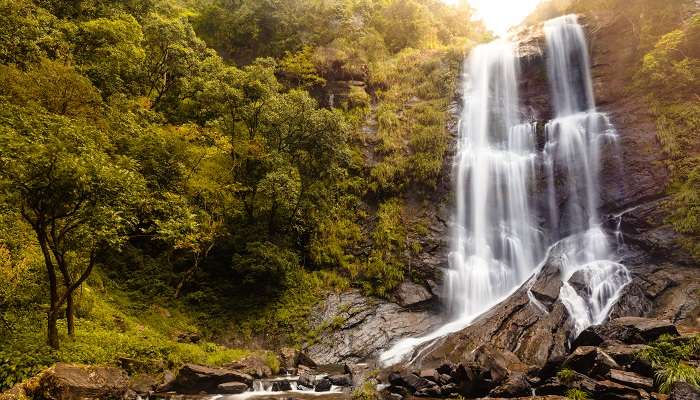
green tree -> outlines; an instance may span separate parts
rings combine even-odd
[[[24,220],[31,225],[43,256],[49,282],[48,344],[58,349],[59,341],[56,323],[61,309],[65,304],[68,332],[74,334],[73,292],[84,282],[93,270],[100,249],[120,246],[126,238],[126,229],[134,223],[134,208],[142,188],[142,179],[131,170],[131,165],[126,160],[112,157],[104,150],[110,146],[104,134],[80,122],[49,114],[37,109],[24,110],[4,102],[0,108],[0,184],[7,204],[21,214]],[[59,287],[59,275],[63,282],[63,291]]]
[[[139,89],[138,75],[146,53],[142,47],[143,35],[140,25],[132,15],[122,14],[115,17],[107,18],[98,18],[78,23],[69,33],[73,57],[83,73],[89,77],[105,98],[120,92],[138,93]]]

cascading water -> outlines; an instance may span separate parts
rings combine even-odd
[[[603,322],[621,290],[632,279],[623,265],[613,261],[613,254],[608,237],[601,227],[598,213],[599,193],[598,177],[600,172],[601,150],[605,144],[615,140],[617,135],[607,116],[596,111],[593,93],[588,52],[584,33],[574,14],[547,21],[544,27],[548,53],[547,62],[555,116],[545,127],[547,142],[545,148],[544,159],[548,176],[549,190],[550,228],[554,237],[569,236],[560,243],[563,256],[563,286],[559,297],[568,310],[575,324],[575,335],[590,325]],[[580,278],[576,280],[584,285],[577,291],[568,281],[578,271]],[[566,199],[564,209],[560,211],[556,198]]]
[[[603,322],[630,276],[625,267],[612,260],[613,253],[606,234],[600,226],[598,182],[602,147],[617,137],[607,115],[596,112],[585,35],[575,16],[564,16],[545,23],[548,68],[555,118],[545,125],[546,143],[541,153],[535,146],[535,125],[524,122],[519,111],[517,58],[513,44],[503,39],[473,49],[465,68],[469,75],[464,81],[464,103],[456,161],[456,209],[452,226],[452,247],[446,279],[448,305],[454,320],[425,337],[403,339],[379,358],[385,365],[405,361],[407,355],[420,356],[425,344],[445,335],[462,329],[519,287],[550,257],[560,257],[563,285],[559,296],[573,319],[576,334],[591,324]],[[534,181],[544,177],[548,183],[546,193],[535,194]],[[537,195],[546,196],[547,210],[535,209]],[[577,273],[576,288],[568,282]]]
[[[465,100],[456,164],[456,216],[453,222],[451,264],[446,281],[450,309],[458,319],[469,319],[484,312],[531,274],[542,255],[543,240],[542,234],[534,220],[528,193],[529,182],[534,177],[537,157],[534,144],[533,126],[520,120],[517,81],[517,64],[512,43],[501,40],[475,49],[470,60],[470,85],[465,92],[470,94]]]

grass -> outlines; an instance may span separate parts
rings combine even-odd
[[[636,353],[636,357],[642,360],[649,362],[655,371],[656,384],[662,393],[668,393],[675,382],[686,382],[700,388],[700,370],[688,364],[687,360],[700,358],[700,335],[689,337],[674,337],[667,335],[663,335],[647,348]]]
[[[0,340],[0,390],[10,387],[56,362],[67,362],[72,363],[118,365],[121,358],[129,359],[139,366],[139,372],[153,373],[176,368],[185,363],[194,363],[212,366],[220,366],[256,353],[263,357],[273,370],[280,368],[273,354],[266,352],[255,352],[245,349],[229,348],[204,340],[194,343],[180,343],[177,337],[184,334],[199,334],[199,328],[179,309],[151,306],[140,312],[133,310],[140,308],[130,302],[117,291],[99,292],[89,287],[84,287],[78,301],[80,311],[76,320],[76,337],[68,337],[63,320],[59,322],[61,346],[57,352],[46,346],[45,315],[37,311],[32,318],[21,319]]]
[[[564,368],[557,373],[557,377],[562,383],[569,384],[575,379],[576,375],[576,374],[573,370],[566,368]]]
[[[590,397],[589,393],[583,390],[575,388],[571,388],[573,389],[570,389],[566,392],[565,397],[571,400],[585,400],[590,399]]]

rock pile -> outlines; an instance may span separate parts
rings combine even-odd
[[[544,367],[539,368],[525,364],[512,352],[495,350],[486,345],[481,345],[468,354],[459,363],[445,362],[436,368],[418,371],[406,370],[395,370],[386,377],[390,385],[384,392],[385,398],[396,400],[411,397],[445,397],[462,396],[468,398],[563,398],[570,390],[575,389],[586,392],[594,399],[630,400],[635,399],[665,399],[670,397],[658,394],[651,365],[636,355],[646,348],[647,344],[663,335],[671,335],[683,340],[675,326],[671,322],[635,317],[623,317],[587,329],[579,335],[567,355],[551,359]],[[670,400],[700,399],[698,388],[684,383],[677,383],[671,391]]]

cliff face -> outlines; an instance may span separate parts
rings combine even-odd
[[[665,164],[666,157],[657,138],[656,125],[644,99],[630,94],[633,73],[638,67],[640,52],[626,40],[636,29],[628,19],[603,14],[583,17],[589,39],[594,87],[598,108],[609,115],[618,132],[617,152],[608,153],[601,170],[601,213],[608,231],[620,230],[621,260],[630,270],[633,280],[625,289],[609,317],[642,316],[668,320],[687,330],[697,330],[700,326],[700,281],[696,261],[679,246],[680,235],[667,223],[666,192],[670,177]],[[464,360],[472,350],[483,344],[515,353],[522,361],[539,367],[567,353],[572,330],[566,309],[559,298],[560,276],[555,249],[540,272],[505,301],[481,317],[466,329],[435,344],[422,361],[424,367],[437,366],[446,359],[454,361]],[[541,26],[524,28],[519,34],[522,75],[520,88],[525,112],[543,124],[552,116],[544,53],[544,38]],[[540,303],[539,307],[528,297],[529,288]]]
[[[581,15],[589,42],[595,95],[599,110],[608,114],[618,133],[614,151],[607,151],[600,176],[601,210],[605,227],[610,233],[619,229],[620,261],[629,268],[632,278],[611,313],[610,317],[640,316],[669,320],[683,329],[692,330],[700,329],[700,277],[696,262],[679,244],[680,235],[667,223],[667,188],[671,178],[665,163],[667,158],[657,138],[656,123],[643,97],[633,95],[629,89],[643,53],[628,40],[638,30],[633,22],[622,16],[603,11],[594,15]],[[424,356],[417,361],[423,367],[434,367],[447,360],[459,362],[480,345],[487,344],[495,349],[511,351],[527,364],[541,366],[553,359],[564,356],[569,350],[573,327],[566,309],[559,298],[561,284],[557,253],[555,248],[540,272],[503,302],[482,316],[469,327],[432,344],[430,349],[420,349]],[[347,322],[312,346],[312,352],[329,362],[370,359],[401,337],[421,335],[442,323],[438,307],[397,308],[382,302],[368,302],[348,294],[351,303],[365,304],[359,318],[339,312],[329,314],[327,318],[343,317]],[[542,125],[553,116],[546,70],[545,47],[542,24],[524,27],[518,34],[521,70],[520,94],[524,113]],[[439,267],[445,267],[448,248],[445,209],[432,218],[436,223],[428,240],[439,245],[424,247],[431,250],[418,257],[426,260],[419,265],[439,276]],[[448,191],[450,167],[447,159],[441,191]],[[452,114],[453,140],[457,136],[456,123],[459,113],[456,104]],[[338,307],[332,298],[318,312],[323,314]],[[539,306],[531,300],[531,294],[539,301]],[[378,338],[382,340],[361,340],[357,338]]]

